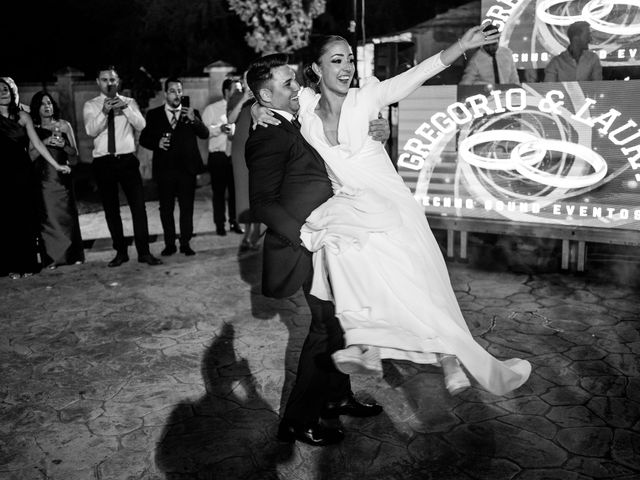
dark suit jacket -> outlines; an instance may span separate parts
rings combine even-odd
[[[249,191],[251,211],[254,218],[268,226],[264,242],[263,257],[262,291],[264,295],[279,298],[293,295],[313,271],[311,253],[302,246],[300,240],[300,230],[308,215],[316,208],[332,196],[332,190],[322,158],[304,139],[297,128],[278,114],[273,113],[281,122],[279,126],[259,127],[251,132],[244,151],[249,172]]]
[[[146,126],[141,133],[139,141],[142,146],[153,151],[153,177],[156,178],[164,172],[173,171],[183,171],[195,175],[203,170],[203,164],[197,142],[197,138],[207,139],[209,135],[208,129],[201,120],[199,113],[195,111],[196,120],[192,123],[186,123],[181,119],[173,131],[165,111],[165,104],[148,111],[146,118]],[[166,151],[159,148],[159,140],[165,132],[172,132],[170,148]]]

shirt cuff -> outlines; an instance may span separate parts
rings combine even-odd
[[[445,50],[441,50],[437,55],[437,56],[434,63],[435,63],[435,66],[439,68],[446,68],[450,66],[450,64],[448,65],[443,63],[441,59],[441,56],[444,51]]]

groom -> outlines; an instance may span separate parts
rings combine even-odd
[[[272,54],[254,61],[248,69],[247,82],[258,102],[271,109],[281,124],[267,128],[261,127],[251,131],[245,147],[245,155],[249,173],[249,185],[251,212],[257,220],[267,225],[263,251],[262,291],[264,295],[277,298],[292,296],[301,286],[311,313],[310,329],[301,351],[295,384],[287,402],[278,431],[278,439],[290,442],[297,440],[319,446],[337,443],[345,437],[339,422],[322,423],[321,419],[336,419],[341,415],[364,417],[378,415],[382,410],[381,405],[358,402],[353,395],[348,376],[337,371],[333,365],[330,354],[344,347],[343,332],[336,317],[333,303],[321,300],[310,294],[312,275],[312,254],[301,245],[300,230],[309,214],[333,195],[332,189],[322,158],[302,137],[296,115],[299,108],[298,95],[300,88],[284,54]],[[389,136],[386,129],[383,141]]]

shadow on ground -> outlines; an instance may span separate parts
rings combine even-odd
[[[226,324],[207,350],[202,365],[202,374],[207,394],[195,402],[183,402],[174,409],[169,418],[156,451],[156,464],[169,480],[196,479],[203,480],[227,478],[266,479],[277,479],[276,466],[280,460],[289,457],[291,446],[276,443],[274,435],[278,417],[257,391],[255,380],[245,359],[237,357],[233,348],[235,334],[233,325]]]

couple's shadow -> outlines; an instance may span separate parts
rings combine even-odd
[[[291,445],[280,444],[274,439],[278,417],[269,404],[261,397],[246,359],[237,357],[234,348],[235,331],[233,325],[225,324],[206,352],[202,364],[202,373],[207,393],[197,401],[184,401],[172,411],[156,449],[156,464],[169,480],[198,479],[277,479],[277,465],[291,456]]]

